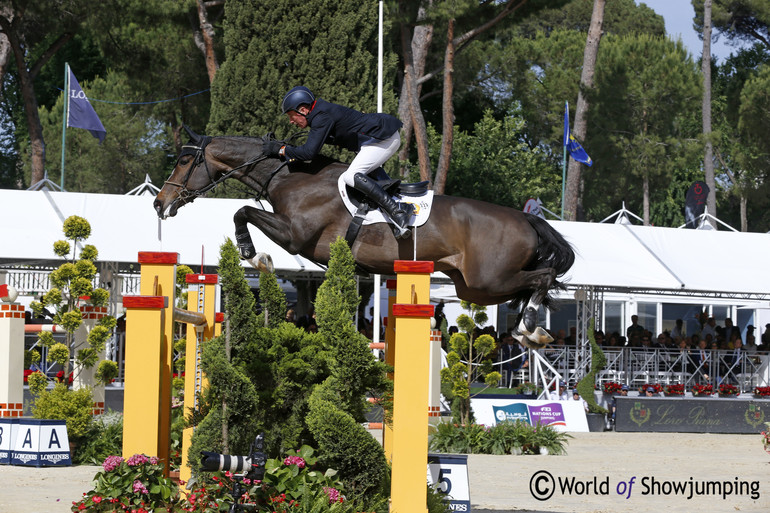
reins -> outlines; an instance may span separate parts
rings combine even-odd
[[[239,170],[250,167],[264,160],[269,159],[264,154],[249,160],[231,169],[224,173],[218,178],[213,177],[208,166],[208,162],[205,158],[205,149],[212,138],[207,136],[200,145],[187,144],[182,146],[182,151],[180,158],[186,153],[184,151],[195,150],[194,159],[181,183],[174,182],[166,179],[165,183],[180,188],[179,195],[179,199],[185,204],[193,201],[229,178]],[[193,171],[202,162],[210,182],[209,184],[198,190],[191,190],[186,188]],[[270,183],[274,177],[287,163],[286,161],[280,163],[278,167],[270,173],[265,184],[261,184],[256,180],[249,177],[255,184],[259,186],[260,190],[256,190],[258,200],[262,198],[263,196],[269,200],[268,189]]]

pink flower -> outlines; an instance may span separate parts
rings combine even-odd
[[[144,484],[139,480],[135,480],[133,484],[133,489],[134,493],[139,493],[146,494],[149,492],[148,491]]]
[[[343,502],[343,499],[340,494],[338,490],[332,487],[323,487],[324,494],[325,492],[329,498],[329,504],[333,504],[337,502]]]
[[[298,468],[305,468],[306,464],[305,460],[299,456],[290,456],[285,458],[283,463],[287,466],[294,465],[298,466]]]
[[[103,464],[103,468],[106,472],[110,472],[116,469],[124,461],[122,457],[113,455],[114,456],[109,456],[104,460]]]
[[[102,500],[102,497],[98,496],[94,496],[93,498],[92,496],[92,500],[95,504],[99,504]]]
[[[141,465],[148,462],[149,461],[147,457],[142,454],[136,454],[132,456],[126,461],[127,465],[132,467],[135,466]]]

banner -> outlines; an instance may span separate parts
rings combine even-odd
[[[577,161],[585,164],[590,167],[593,162],[579,142],[574,137],[570,132],[569,123],[569,114],[568,105],[565,101],[564,130],[564,136],[563,143],[572,158]]]
[[[73,127],[82,128],[87,130],[102,143],[106,136],[106,131],[99,118],[82,89],[72,71],[69,67],[69,93],[67,97],[68,106],[67,111],[67,127]]]
[[[687,191],[685,201],[685,214],[686,228],[697,229],[697,220],[705,211],[708,196],[710,189],[706,183],[702,181],[695,181]]]

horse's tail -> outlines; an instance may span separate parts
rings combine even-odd
[[[525,270],[534,270],[546,268],[553,268],[557,274],[552,289],[565,290],[565,284],[559,280],[573,265],[575,258],[575,253],[571,244],[545,220],[537,216],[527,213],[523,213],[526,219],[537,233],[539,240],[535,257]],[[531,296],[532,291],[523,291],[512,300],[513,306],[525,305]],[[542,304],[551,309],[554,305],[554,299],[549,292],[544,299]]]

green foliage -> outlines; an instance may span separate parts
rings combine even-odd
[[[354,269],[356,265],[347,243],[340,236],[330,247],[330,259],[324,282],[319,288],[315,303],[316,314],[319,330],[330,353],[330,367],[335,389],[339,393],[340,402],[339,407],[359,422],[363,422],[367,405],[365,401],[367,392],[373,392],[378,396],[390,388],[385,379],[385,368],[381,363],[376,361],[368,346],[369,340],[357,331],[353,321],[360,297],[356,294]]]
[[[606,367],[607,360],[601,348],[595,341],[593,323],[593,319],[589,320],[588,337],[591,349],[591,365],[590,370],[577,384],[576,389],[581,397],[588,405],[589,413],[596,413],[607,414],[608,410],[600,406],[596,401],[594,394],[594,388],[597,374]]]
[[[446,193],[450,195],[471,198],[511,207],[521,209],[529,198],[540,197],[546,204],[560,200],[561,171],[549,161],[549,155],[540,147],[531,148],[527,143],[525,131],[525,121],[518,111],[497,120],[491,110],[486,110],[482,119],[475,124],[472,132],[464,132],[456,128],[451,168],[447,178]],[[431,144],[431,158],[437,162],[441,141],[441,134],[432,129],[429,132]],[[526,187],[510,187],[511,183],[526,184]]]
[[[377,35],[377,5],[367,2],[344,0],[332,3],[321,0],[310,0],[300,3],[286,0],[270,3],[253,0],[225,4],[225,42],[227,58],[219,69],[212,90],[212,109],[208,132],[258,136],[273,130],[281,137],[292,131],[279,106],[283,95],[294,85],[306,85],[319,97],[368,112],[376,111]],[[396,60],[388,44],[385,49],[385,82],[389,83],[395,76]],[[386,87],[384,93],[385,112],[395,112],[396,103],[392,90]],[[283,20],[294,20],[289,25]]]
[[[98,366],[95,375],[98,382],[105,385],[108,384],[118,376],[118,367],[116,362],[109,360],[103,360]]]
[[[98,251],[95,246],[90,244],[86,244],[83,248],[80,255],[81,261],[86,260],[93,262],[98,258]]]
[[[81,240],[84,240],[90,237],[91,231],[90,223],[85,219],[81,217],[73,215],[64,220],[63,227],[63,233],[67,239],[77,242]]]
[[[526,422],[519,421],[515,422],[505,421],[490,427],[476,424],[460,425],[445,422],[438,425],[430,440],[430,449],[434,451],[448,453],[493,454],[497,455],[516,454],[541,454],[547,450],[547,454],[558,455],[566,453],[566,445],[571,435],[557,431],[554,427],[546,425],[537,425],[533,426]]]
[[[387,464],[382,446],[366,430],[363,426],[347,413],[341,410],[330,398],[337,395],[328,388],[328,383],[317,387],[309,401],[310,409],[307,419],[308,425],[319,447],[321,454],[321,460],[325,465],[339,470],[339,475],[344,484],[348,497],[357,500],[363,500],[387,493],[388,481]]]
[[[164,476],[164,465],[157,458],[136,454],[126,460],[118,456],[110,456],[103,462],[103,469],[96,474],[93,484],[94,488],[84,494],[83,498],[72,506],[72,511],[101,512],[126,511],[162,511],[172,507],[178,500],[179,491],[174,482]]]
[[[287,305],[285,296],[279,284],[275,274],[260,272],[260,300],[265,320],[265,325],[269,327],[274,328],[284,322]]]
[[[121,413],[112,412],[95,416],[87,433],[80,441],[73,456],[73,464],[100,465],[108,456],[122,453],[123,425],[123,417]]]
[[[37,371],[30,374],[27,379],[30,391],[33,396],[40,396],[45,390],[48,384],[48,378],[41,372]]]
[[[71,251],[71,247],[68,242],[63,240],[59,240],[54,243],[54,253],[58,256],[62,257],[66,257]]]
[[[57,363],[60,365],[64,365],[68,360],[70,355],[69,348],[64,344],[60,343],[56,343],[49,348],[48,356],[49,360]]]
[[[84,388],[74,391],[68,390],[64,383],[59,383],[51,390],[44,390],[36,397],[32,410],[33,416],[38,419],[50,419],[65,420],[69,438],[73,441],[77,441],[87,434],[92,422],[93,397],[90,388]],[[27,377],[31,387],[33,386],[30,380],[35,373]]]

